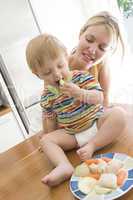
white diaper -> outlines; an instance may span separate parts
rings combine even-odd
[[[79,146],[80,147],[81,147],[87,143],[88,143],[89,140],[94,137],[97,133],[97,127],[96,122],[95,122],[92,127],[86,130],[79,133],[75,134],[75,137]]]

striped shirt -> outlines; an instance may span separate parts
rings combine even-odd
[[[87,129],[91,127],[95,121],[96,120],[103,114],[103,108],[101,104],[92,104],[84,103],[72,97],[67,96],[62,93],[56,94],[56,95],[51,92],[47,90],[45,90],[45,91],[41,98],[41,105],[43,109],[44,114],[48,117],[53,117],[51,116],[56,115],[58,124],[58,128],[62,128],[66,130],[68,133],[73,134],[80,132]],[[102,91],[102,90],[99,84],[89,72],[81,71],[77,71],[77,70],[72,72],[72,78],[71,82],[72,82],[80,87],[80,88],[88,90],[92,90],[93,89]]]

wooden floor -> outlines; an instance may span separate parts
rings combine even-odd
[[[45,175],[52,169],[51,165],[43,154],[39,152],[38,147],[38,140],[37,136],[33,136],[33,137],[18,145],[6,152],[0,155],[0,200],[61,200],[59,199],[66,200],[73,200],[75,199],[71,193],[69,189],[69,182],[65,182],[59,186],[51,189],[41,183],[41,178]],[[133,157],[133,116],[128,116],[128,128],[118,140],[115,144],[108,146],[108,147],[97,152],[97,154],[101,153],[110,152],[118,152],[127,153],[128,155]],[[78,157],[73,150],[67,154],[70,160],[73,164],[75,166],[81,162]],[[126,194],[122,197],[118,200],[133,200],[133,189]]]

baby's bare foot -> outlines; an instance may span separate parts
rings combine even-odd
[[[42,178],[42,181],[43,183],[48,185],[49,186],[55,186],[66,180],[70,178],[74,170],[72,166],[69,164],[64,163],[62,164],[61,164],[51,171],[49,174]]]
[[[78,151],[77,149],[77,154],[78,154],[81,160],[83,160],[83,161],[88,159],[91,158],[95,150],[95,145],[93,143],[89,143],[79,149]]]

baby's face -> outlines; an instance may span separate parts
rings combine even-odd
[[[70,75],[70,72],[68,64],[68,60],[66,56],[64,55],[62,55],[53,60],[47,60],[49,61],[45,62],[45,65],[37,68],[35,71],[35,73],[40,79],[44,80],[45,84],[47,85],[51,85],[57,87],[59,87],[59,82],[61,79],[66,80],[67,80]]]

